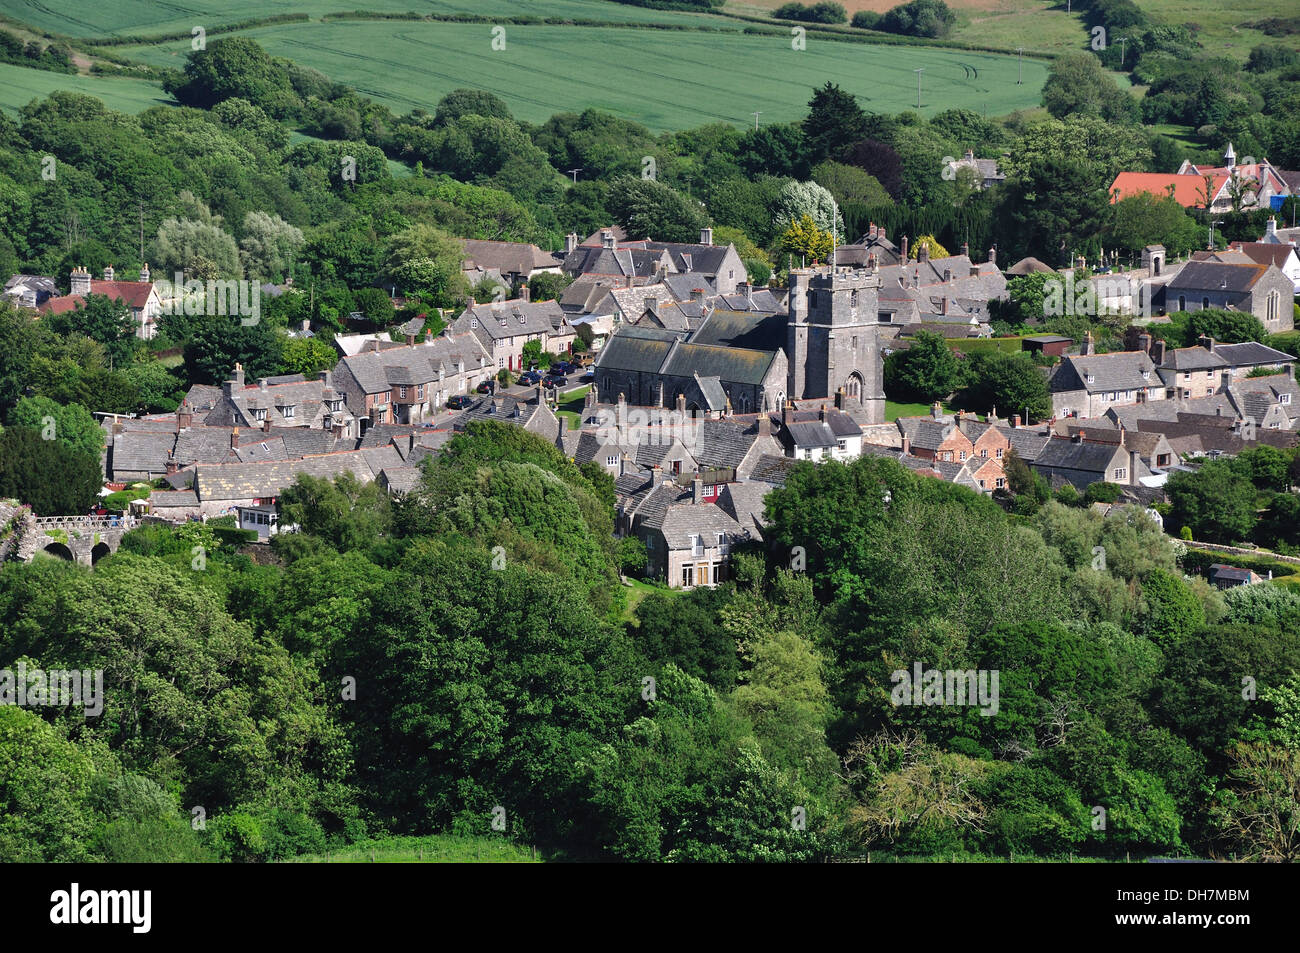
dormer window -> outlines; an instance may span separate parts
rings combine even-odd
[[[260,422],[265,420],[267,415],[267,410],[258,409],[254,411],[255,419]]]
[[[295,416],[295,405],[285,405],[280,408],[280,411],[283,418],[288,419],[293,419]]]
[[[1280,404],[1291,404],[1291,393],[1282,393],[1280,396]]]

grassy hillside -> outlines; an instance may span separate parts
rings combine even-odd
[[[1049,0],[945,0],[959,17],[949,40],[1008,48],[1023,46],[1029,50],[1056,52],[1086,47],[1088,35],[1079,11],[1066,12],[1066,3]],[[1198,24],[1200,40],[1207,51],[1244,62],[1250,48],[1262,42],[1277,41],[1259,31],[1241,26],[1268,17],[1295,16],[1297,11],[1293,0],[1242,0],[1225,5],[1221,0],[1134,0],[1141,9],[1154,19],[1170,25]],[[729,0],[723,10],[748,15],[766,15],[787,0]],[[903,0],[839,0],[849,14],[862,10],[884,12]]]
[[[0,108],[11,113],[35,98],[42,98],[57,90],[69,90],[94,96],[105,102],[111,109],[134,114],[152,106],[170,103],[171,99],[161,89],[159,85],[143,80],[72,75],[37,70],[6,64],[0,64]]]
[[[924,47],[868,46],[809,37],[806,51],[793,51],[787,38],[586,27],[508,26],[505,51],[492,51],[490,32],[484,24],[376,21],[336,21],[283,24],[247,31],[270,52],[317,69],[402,113],[416,106],[431,108],[443,94],[457,87],[478,87],[500,94],[518,118],[538,122],[560,111],[597,107],[661,130],[688,128],[715,121],[749,123],[754,110],[762,111],[762,123],[802,119],[811,89],[831,79],[855,93],[869,110],[891,113],[916,107],[916,67],[925,67],[921,113],[928,115],[959,106],[993,116],[1036,105],[1046,73],[1045,63],[1025,60],[1023,85],[1016,85],[1016,58]],[[120,52],[156,65],[180,67],[189,48],[188,40],[157,45],[119,48]],[[977,68],[979,77],[968,81],[964,64]]]

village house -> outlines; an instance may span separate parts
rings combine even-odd
[[[1229,250],[1241,253],[1256,264],[1276,266],[1291,280],[1294,292],[1300,293],[1300,257],[1295,246],[1262,241],[1260,242],[1234,242],[1229,245]],[[1269,219],[1269,227],[1275,227],[1275,219]]]
[[[961,170],[969,170],[974,187],[977,191],[988,189],[1004,181],[1006,177],[999,169],[997,159],[983,159],[975,157],[973,150],[967,149],[962,158],[948,163],[945,168],[951,178],[955,179]]]
[[[500,283],[511,293],[539,274],[560,274],[563,255],[541,250],[536,244],[515,242],[461,239],[465,254],[461,272],[472,287],[485,281]]]
[[[69,295],[49,298],[36,307],[40,313],[59,314],[79,308],[90,294],[101,295],[115,301],[120,301],[129,309],[137,337],[148,340],[156,336],[156,321],[161,312],[162,304],[146,263],[141,270],[139,281],[117,281],[112,265],[105,267],[102,281],[92,280],[86,268],[74,268],[71,274]]]
[[[930,415],[923,417],[902,417],[895,421],[901,435],[901,455],[937,464],[961,464],[977,490],[988,492],[1005,488],[1006,480],[1003,462],[1012,445],[1009,438],[997,424],[960,412],[955,415],[944,415],[941,405],[937,402],[932,406]]]
[[[1227,202],[1212,210],[1219,211],[1228,211],[1236,207],[1246,209],[1270,207],[1272,198],[1290,195],[1291,191],[1283,173],[1266,160],[1239,164],[1231,141],[1225,150],[1223,166],[1213,167],[1194,164],[1189,160],[1184,160],[1177,174],[1202,178],[1209,176],[1216,178],[1227,177],[1230,181],[1227,190]],[[1234,206],[1233,193],[1237,195],[1239,201]]]
[[[1092,353],[1091,333],[1085,339],[1081,355],[1064,357],[1054,369],[1048,384],[1055,416],[1097,417],[1113,406],[1163,400],[1166,396],[1165,383],[1157,372],[1152,357],[1143,351],[1130,351],[1101,354]]]
[[[407,345],[388,348],[377,347],[340,360],[332,376],[349,412],[361,421],[361,432],[377,424],[419,424],[440,412],[451,396],[471,393],[481,381],[493,379],[497,372],[497,365],[479,334],[447,328],[439,337],[427,332],[423,343],[409,336]]]
[[[10,277],[5,283],[2,294],[17,306],[35,309],[51,298],[59,296],[59,290],[54,279],[48,277],[20,274]]]
[[[702,228],[699,243],[658,242],[650,240],[627,240],[619,229],[604,228],[579,246],[575,235],[568,236],[563,271],[572,277],[613,277],[627,281],[626,287],[631,287],[631,279],[651,279],[661,281],[673,274],[695,274],[708,281],[716,294],[733,294],[738,283],[748,281],[748,273],[733,244],[714,245],[712,228]]]
[[[1095,482],[1107,482],[1125,486],[1138,486],[1149,485],[1151,474],[1137,449],[1127,446],[1124,442],[1114,443],[1088,441],[1084,430],[1069,437],[1056,438],[1048,442],[1030,467],[1045,477],[1053,488],[1068,482],[1081,492]]]
[[[530,302],[526,287],[522,298],[471,305],[449,326],[453,336],[471,334],[477,338],[497,369],[524,371],[523,346],[532,341],[539,342],[542,351],[558,355],[569,351],[576,335],[558,301]]]

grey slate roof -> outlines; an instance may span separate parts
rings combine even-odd
[[[1034,462],[1035,467],[1073,470],[1092,473],[1104,473],[1114,458],[1118,448],[1113,444],[1082,441],[1076,443],[1072,440],[1057,438],[1051,440],[1043,449]]]
[[[1053,392],[1085,390],[1091,393],[1143,389],[1163,384],[1148,354],[1140,351],[1064,357],[1048,385]],[[1092,382],[1087,381],[1089,376],[1093,378]]]
[[[796,466],[797,462],[788,457],[769,454],[763,454],[758,460],[750,474],[750,481],[784,486],[790,470]]]

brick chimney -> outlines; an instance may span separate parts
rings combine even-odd
[[[1021,419],[1020,415],[1013,415],[1011,419],[1011,426],[1014,430],[1021,426]]]
[[[239,427],[234,427],[231,433],[230,440],[230,445],[232,449],[237,449],[240,445],[240,438]]]
[[[1078,430],[1071,438],[1071,441],[1076,444],[1084,442],[1086,438],[1086,431],[1082,430]]]
[[[191,427],[192,415],[191,409],[186,401],[182,401],[177,410],[176,416],[177,420],[176,426],[177,434]]]

